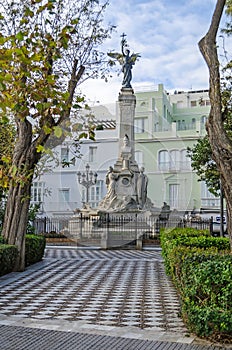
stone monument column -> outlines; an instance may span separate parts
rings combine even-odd
[[[135,153],[134,122],[136,99],[131,83],[132,75],[132,68],[136,60],[141,55],[137,54],[130,54],[125,38],[126,34],[123,34],[121,45],[122,53],[110,53],[109,56],[118,60],[122,66],[123,78],[122,87],[120,91],[118,99],[119,109],[119,151],[118,158],[113,167],[110,167],[107,177],[107,193],[100,203],[98,208],[103,211],[113,211],[119,213],[123,211],[138,210],[144,207],[147,197],[140,194],[147,191],[147,179],[144,174],[140,174],[138,165],[135,159]],[[138,178],[139,180],[137,185]]]
[[[125,136],[126,135],[127,135],[130,141],[131,153],[131,160],[133,163],[134,159],[134,119],[136,103],[136,98],[134,94],[134,92],[132,88],[122,88],[118,98],[119,106],[120,118],[119,120],[120,124],[119,139],[119,156],[120,158],[120,153],[123,146],[123,140]]]

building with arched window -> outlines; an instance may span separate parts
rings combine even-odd
[[[210,106],[208,94],[208,90],[191,91],[187,92],[179,91],[172,93],[167,93],[161,83],[157,88],[149,90],[135,91],[136,99],[136,107],[134,123],[135,139],[135,158],[139,166],[143,166],[148,177],[148,194],[155,206],[161,207],[164,201],[168,203],[172,209],[187,211],[203,208],[219,207],[219,200],[210,194],[203,183],[199,183],[197,176],[192,170],[190,160],[187,156],[187,147],[192,147],[200,137],[205,136],[205,122],[208,115]],[[70,163],[73,158],[72,151],[72,140],[66,140],[64,144],[55,148],[60,162],[53,164],[49,172],[44,172],[39,179],[35,179],[32,189],[32,203],[36,203],[40,199],[42,203],[42,212],[47,215],[72,215],[74,210],[81,207],[86,201],[86,189],[77,182],[77,171],[84,172],[88,163],[92,171],[98,173],[97,183],[89,189],[89,204],[95,208],[106,193],[105,177],[109,166],[113,165],[118,157],[119,147],[118,109],[116,101],[115,106],[96,106],[92,108],[96,130],[95,140],[84,139],[80,145],[81,157]],[[70,165],[64,167],[64,161]]]

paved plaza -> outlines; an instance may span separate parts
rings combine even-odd
[[[165,273],[160,249],[141,251],[106,251],[90,249],[79,249],[72,247],[48,247],[43,261],[32,266],[22,273],[12,273],[0,278],[0,349],[4,350],[59,349],[100,349],[161,349],[193,349],[194,338],[189,335],[179,315],[180,306],[177,294],[170,280]],[[216,349],[213,345],[210,349]]]

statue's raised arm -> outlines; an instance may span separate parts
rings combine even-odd
[[[123,33],[121,37],[122,37],[121,44],[121,53],[117,53],[111,52],[113,53],[108,53],[109,56],[117,60],[122,66],[122,71],[124,75],[123,78],[122,87],[125,88],[132,88],[131,84],[132,76],[132,69],[138,57],[140,57],[140,54],[136,53],[134,53],[130,55],[130,50],[127,48],[128,46],[127,42],[125,38],[126,34]]]

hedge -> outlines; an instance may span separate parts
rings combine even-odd
[[[191,237],[192,239],[197,238],[195,241],[196,243],[199,239],[199,237],[205,237],[212,238],[208,230],[197,230],[193,228],[176,228],[168,230],[164,230],[160,232],[160,238],[162,250],[162,256],[163,256],[165,260],[164,261],[167,274],[171,275],[172,265],[171,267],[170,255],[172,251],[175,247],[180,246],[183,244],[188,247],[188,243]]]
[[[18,253],[17,247],[13,245],[0,244],[0,276],[4,275],[8,273],[12,272],[16,262],[16,260]]]
[[[52,231],[50,232],[44,233],[40,233],[46,238],[60,238],[64,239],[68,237],[67,236],[63,234],[55,232],[56,231]]]
[[[232,335],[232,255],[219,255],[212,257],[208,256],[208,259],[199,263],[193,262],[191,258],[187,257],[182,266],[182,276],[181,278],[183,282],[182,295],[182,310],[183,316],[191,330],[197,334],[203,336],[222,334],[227,335]]]
[[[0,244],[6,244],[6,242],[3,236],[0,235]]]
[[[161,245],[167,273],[171,276],[175,284],[179,291],[181,299],[181,309],[183,318],[190,330],[199,336],[215,338],[231,338],[232,320],[232,256],[230,250],[229,239],[217,237],[210,237],[206,232],[202,231],[177,228],[171,232],[165,231],[161,233]]]
[[[28,266],[37,262],[41,261],[43,257],[46,244],[46,240],[44,236],[40,235],[27,234],[26,236],[25,247],[25,265]]]
[[[43,257],[46,244],[46,240],[45,237],[39,235],[35,235],[26,235],[25,246],[25,266],[28,266],[37,262],[41,261]],[[18,252],[17,247],[13,245],[3,244],[5,241],[1,235],[0,238],[0,276],[4,275],[13,271],[15,264]]]
[[[216,247],[211,247],[207,250],[197,247],[189,247],[178,245],[179,246],[174,246],[172,250],[170,250],[167,258],[165,261],[165,266],[167,274],[170,275],[177,288],[179,288],[179,284],[181,284],[181,276],[183,263],[186,261],[189,261],[189,264],[198,264],[203,261],[210,259],[214,259],[215,256],[218,256],[219,252]],[[227,254],[229,251],[221,251],[220,254]]]

